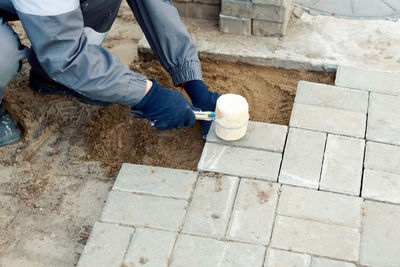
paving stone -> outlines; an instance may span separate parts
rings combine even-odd
[[[285,14],[288,12],[287,9],[291,9],[291,6],[279,6],[263,4],[254,3],[247,1],[222,0],[221,10],[221,14],[231,16],[245,18],[250,18],[263,20],[267,20],[277,22],[284,22],[285,18],[286,18]]]
[[[299,129],[291,128],[290,127],[287,142],[283,158],[282,166],[279,178],[279,182],[282,183],[303,186],[313,188],[318,188],[325,144],[326,134],[322,133]]]
[[[119,173],[116,181],[112,190],[119,190],[128,192],[143,193],[161,196],[188,199],[193,189],[197,176],[197,172],[182,170],[149,166],[124,163]]]
[[[221,178],[207,177],[201,177],[197,186],[196,187],[185,223],[182,231],[186,233],[198,234],[217,237],[224,237],[229,221],[239,182],[239,177],[222,176]]]
[[[207,142],[217,143],[231,146],[256,149],[265,150],[269,151],[282,153],[284,146],[288,129],[288,127],[283,125],[272,124],[266,123],[249,121],[247,130],[246,134],[242,139],[235,141],[226,141],[219,138],[215,133],[215,124],[213,123],[208,134],[207,138]]]
[[[178,2],[174,1],[174,5],[177,9],[179,12],[180,16],[184,17],[188,17],[196,19],[200,19],[217,20],[221,9],[219,4],[217,5],[214,4],[198,3],[200,1],[196,1],[196,3],[190,2]]]
[[[210,143],[206,143],[198,166],[199,171],[205,171],[218,172],[243,177],[257,178],[276,182],[277,178],[281,160],[281,154],[267,151],[256,150],[244,148],[226,146],[224,145]]]
[[[353,227],[360,227],[361,223],[361,214],[362,198],[345,195],[303,188],[288,186],[283,186],[277,211],[277,214],[327,223],[338,224]]]
[[[266,260],[264,266],[265,267],[280,267],[278,266],[287,267],[309,267],[311,262],[311,255],[297,253],[286,251],[269,248],[267,251]]]
[[[172,267],[185,267],[189,266],[206,267],[214,266],[225,267],[234,267],[261,266],[263,261],[265,250],[264,246],[245,244],[233,242],[227,242],[211,239],[186,235],[180,235],[177,242],[175,252],[171,266]]]
[[[356,265],[355,264],[346,262],[323,258],[313,257],[312,260],[311,267],[356,267]]]
[[[353,112],[317,106],[294,103],[289,126],[318,131],[361,138],[364,138],[366,123],[366,114],[358,112]]]
[[[138,226],[145,226],[168,230],[177,230],[182,222],[187,204],[187,200],[172,199],[149,196],[133,194],[131,193],[111,191],[103,212],[102,221]]]
[[[383,201],[391,202],[400,204],[400,174],[395,174],[381,171],[365,169],[364,174],[363,182],[362,197],[372,199]]]
[[[128,246],[131,235],[134,231],[135,228],[119,226],[119,225],[96,222],[91,233],[89,240],[79,261],[78,266],[81,267],[90,267],[94,266],[101,267],[120,267],[125,253]]]
[[[309,253],[315,255],[333,258],[341,260],[358,261],[359,254],[360,234],[359,229],[336,225],[322,223],[318,222],[295,218],[281,216],[277,216],[275,224],[271,243],[270,247],[304,253]]]
[[[265,245],[268,244],[270,239],[273,225],[279,190],[279,185],[275,183],[270,183],[262,181],[243,179],[241,179],[239,188],[227,234],[227,238],[240,241],[252,242]]]
[[[396,95],[400,95],[400,75],[393,73],[360,68],[359,67],[343,66],[338,66],[336,74],[335,85],[357,89],[366,90],[375,92],[386,93]]]
[[[323,84],[315,83],[304,81],[299,81],[296,93],[295,102],[303,104],[313,105],[330,108],[343,110],[357,112],[366,113],[368,108],[368,92],[356,90]]]
[[[219,28],[221,32],[236,34],[238,34],[246,36],[251,35],[251,19],[245,18],[241,18],[229,16],[227,16],[220,14],[219,17]]]
[[[365,216],[363,225],[361,247],[360,263],[369,266],[383,266],[394,267],[400,266],[400,248],[399,244],[400,236],[400,206],[374,202],[370,201],[365,201]]]
[[[394,96],[375,93],[371,93],[369,110],[368,113],[367,139],[370,140],[393,144],[400,145],[400,96]]]
[[[252,19],[252,33],[253,35],[266,36],[278,36],[276,35],[282,36],[286,34],[287,30],[287,26],[289,21],[287,18],[284,23],[265,21],[267,20],[260,20]]]
[[[173,247],[178,233],[142,228],[137,228],[130,245],[127,253],[125,257],[124,262],[125,266],[139,266],[144,265],[147,267],[159,267],[168,266],[168,259],[172,252]]]
[[[364,155],[365,141],[361,139],[332,135],[329,134],[327,140],[326,148],[320,182],[320,189],[329,191],[349,194],[358,196],[360,192]]]
[[[366,153],[364,167],[369,169],[385,171],[400,174],[400,146],[389,145],[373,142],[367,142],[366,149]]]

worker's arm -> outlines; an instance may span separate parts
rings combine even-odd
[[[193,124],[195,119],[191,106],[180,93],[160,87],[155,82],[151,82],[142,75],[133,72],[106,49],[100,46],[88,44],[87,37],[84,31],[84,24],[79,0],[66,0],[62,1],[46,0],[13,0],[14,7],[17,9],[18,15],[28,36],[40,64],[48,75],[56,81],[90,98],[107,102],[115,102],[127,105],[142,110],[146,118],[150,120],[155,128],[162,129],[180,128]]]
[[[188,32],[171,0],[127,0],[135,15],[136,19],[140,25],[152,49],[165,70],[167,70],[171,76],[173,82],[176,86],[185,84],[183,86],[191,99],[194,106],[204,111],[214,111],[219,94],[215,92],[210,92],[202,79],[202,73],[196,45],[189,36]],[[207,136],[210,126],[210,122],[202,122],[203,133],[203,137]]]
[[[115,102],[131,106],[136,104],[143,98],[146,88],[146,77],[140,74],[132,72],[128,67],[121,63],[119,59],[104,48],[100,46],[88,44],[87,37],[85,33],[82,14],[78,0],[65,0],[61,1],[45,0],[13,0],[14,6],[40,63],[46,72],[52,79],[93,99],[109,102]]]

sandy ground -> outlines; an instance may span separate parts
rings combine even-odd
[[[0,148],[0,266],[73,266],[77,262],[95,221],[99,219],[103,207],[120,165],[125,162],[195,170],[204,144],[201,138],[199,124],[185,129],[160,132],[151,128],[146,120],[130,118],[128,108],[120,105],[112,105],[106,108],[100,108],[87,105],[65,96],[44,96],[31,92],[28,88],[28,76],[29,66],[25,61],[21,74],[7,87],[4,103],[20,125],[24,136],[22,141],[12,145]],[[260,67],[203,60],[204,79],[212,90],[217,90],[221,93],[238,93],[246,97],[250,105],[250,115],[252,120],[284,124],[288,122],[298,81],[305,80],[333,84],[333,74]],[[108,47],[128,65],[136,56],[135,52],[138,41],[142,35],[127,6],[123,6],[119,16],[104,46]],[[156,61],[135,63],[131,68],[150,77],[155,77],[163,86],[173,88],[169,77]],[[22,34],[22,29],[17,25],[16,30]]]

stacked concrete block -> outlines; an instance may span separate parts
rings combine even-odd
[[[293,7],[293,0],[226,0],[222,0],[220,19],[220,31],[228,33],[231,33],[243,35],[251,35],[251,34],[264,36],[277,35],[285,35],[290,17],[291,11]]]
[[[174,4],[178,11],[180,16],[198,19],[202,19],[217,20],[220,12],[221,6],[221,0],[174,0]]]

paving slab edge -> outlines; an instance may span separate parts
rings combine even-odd
[[[303,60],[295,59],[289,57],[281,58],[283,57],[265,56],[237,55],[238,54],[227,54],[201,50],[201,47],[199,47],[199,54],[200,58],[206,58],[208,59],[225,61],[233,63],[240,62],[249,64],[257,66],[274,67],[288,69],[294,69],[310,71],[327,72],[336,72],[338,68],[337,64],[329,62],[321,62],[320,60],[312,59],[307,58]],[[137,47],[139,56],[143,59],[152,59],[156,57],[144,36],[139,42],[138,49]]]

